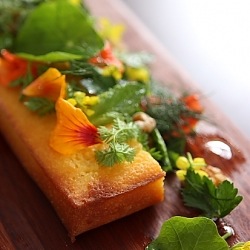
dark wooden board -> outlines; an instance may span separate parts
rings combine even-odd
[[[66,231],[47,199],[27,174],[1,135],[0,138],[0,249],[75,249],[105,249],[109,250],[126,249],[143,249],[158,234],[163,221],[175,215],[194,216],[196,211],[184,207],[179,193],[180,185],[173,174],[168,174],[165,183],[165,198],[164,202],[124,218],[90,231],[79,236],[73,244],[70,240]],[[250,201],[250,156],[250,142],[219,109],[206,98],[204,102],[207,116],[216,123],[216,128],[209,126],[199,126],[199,133],[211,139],[215,139],[219,135],[223,137],[233,150],[234,156],[230,159],[225,159],[201,150],[204,143],[202,139],[195,141],[189,148],[204,155],[208,158],[209,163],[220,166],[234,182],[239,191],[244,197],[243,202],[229,215],[224,219],[225,223],[233,227],[236,236],[231,237],[229,243],[250,240],[250,215],[248,205]],[[103,0],[89,0],[85,1],[94,15],[110,18],[114,23],[123,23],[126,27],[125,42],[130,50],[146,50],[155,55],[155,61],[152,66],[153,75],[160,81],[172,86],[176,89],[192,89],[196,91],[199,89],[187,74],[178,65],[163,47],[128,8],[121,1]]]

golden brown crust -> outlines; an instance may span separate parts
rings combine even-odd
[[[2,132],[27,171],[46,195],[54,207],[70,235],[73,238],[81,233],[112,221],[159,202],[163,200],[163,184],[164,174],[159,165],[148,153],[141,150],[140,149],[133,163],[126,163],[117,165],[111,168],[100,167],[94,159],[94,152],[95,146],[88,148],[83,151],[70,156],[61,155],[51,149],[48,142],[51,132],[55,125],[56,119],[54,114],[42,117],[40,117],[26,109],[18,100],[18,93],[14,89],[4,88],[0,86],[0,128]]]

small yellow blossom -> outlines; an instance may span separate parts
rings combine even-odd
[[[83,100],[83,105],[87,105],[92,106],[98,103],[99,101],[99,97],[97,96],[85,96],[85,98]]]
[[[114,45],[118,45],[121,42],[122,38],[125,28],[123,25],[119,24],[114,25],[106,18],[101,18],[99,21],[100,29],[99,34],[105,39],[109,41]]]
[[[250,241],[247,242],[243,245],[242,250],[250,250]]]
[[[68,102],[75,107],[79,108],[88,116],[90,116],[94,114],[96,112],[90,108],[95,105],[99,102],[99,97],[97,96],[88,96],[83,92],[79,91],[75,91],[72,98],[67,99]]]
[[[74,98],[70,98],[66,100],[71,104],[71,105],[76,106],[77,104],[76,100]]]
[[[185,180],[185,176],[187,172],[186,170],[177,170],[176,173],[177,176],[180,181],[184,181]]]
[[[190,164],[187,158],[183,156],[181,156],[176,160],[176,164],[177,168],[183,170],[187,170],[190,166]]]
[[[137,68],[131,67],[127,67],[125,73],[128,80],[133,81],[138,81],[144,83],[148,83],[150,79],[150,75],[148,69],[144,67]]]
[[[120,70],[115,66],[114,65],[110,65],[108,66],[107,66],[103,68],[101,73],[102,73],[103,76],[111,76],[115,78],[116,80],[120,80],[122,78],[122,74]]]
[[[245,242],[241,242],[237,244],[230,249],[235,250],[250,250],[250,241],[246,241],[248,242],[243,243]]]
[[[202,168],[206,166],[206,163],[204,158],[202,158],[198,157],[193,159],[190,153],[187,153],[187,157],[181,156],[178,157],[176,161],[176,166],[179,170],[176,171],[176,174],[178,178],[180,181],[184,181],[185,180],[185,176],[187,172],[188,169],[191,168],[193,169],[195,173],[199,174],[201,177],[204,176],[208,176],[208,173],[202,169]]]

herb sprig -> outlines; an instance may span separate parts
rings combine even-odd
[[[33,97],[28,100],[24,102],[24,105],[29,109],[32,111],[36,112],[41,116],[55,111],[55,103],[52,101],[46,98],[37,97]]]
[[[197,208],[203,212],[206,217],[211,218],[223,218],[228,214],[242,201],[243,197],[238,194],[238,189],[234,187],[233,183],[226,180],[221,183],[216,187],[212,180],[205,176],[202,177],[189,168],[186,175],[185,179],[184,188],[182,191],[183,198],[186,206]]]
[[[96,159],[101,165],[110,167],[114,165],[125,161],[132,162],[134,158],[136,153],[135,148],[131,147],[128,143],[129,140],[136,139],[139,134],[139,129],[134,123],[130,122],[131,123],[127,123],[117,118],[114,122],[113,127],[110,129],[104,126],[100,126],[98,130],[100,136],[102,140],[106,143],[108,147],[104,150],[100,150],[96,151]]]

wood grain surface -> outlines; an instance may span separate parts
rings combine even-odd
[[[173,174],[168,174],[165,183],[165,199],[162,203],[83,234],[77,237],[76,241],[72,243],[59,219],[47,199],[23,169],[2,136],[0,136],[0,249],[49,249],[53,250],[74,249],[105,249],[110,250],[125,249],[144,249],[152,239],[158,235],[161,226],[164,221],[174,215],[181,215],[191,217],[197,214],[195,210],[184,208],[179,192],[180,185]],[[243,202],[229,215],[225,217],[223,222],[233,227],[236,234],[229,239],[229,245],[236,242],[250,240],[250,215],[249,211],[250,197],[250,142],[234,125],[208,98],[204,98],[204,105],[206,109],[206,114],[215,125],[201,123],[198,128],[198,136],[196,140],[190,140],[187,149],[198,155],[204,155],[209,163],[220,167],[234,182],[240,193],[244,198]],[[116,23],[122,23],[126,26],[125,37],[125,44],[132,51],[145,50],[155,55],[155,60],[152,66],[153,75],[160,81],[169,85],[176,90],[185,89],[199,91],[198,87],[191,79],[185,71],[180,67],[163,47],[128,8],[120,0],[87,0],[87,4],[94,16],[107,17]],[[229,145],[232,155],[230,159],[216,155],[204,146],[206,141],[220,140]]]

